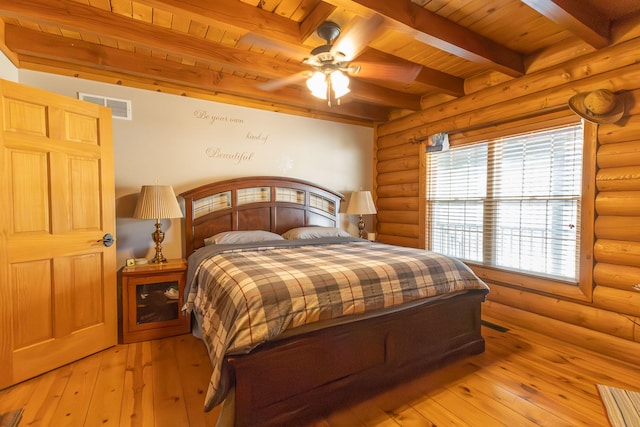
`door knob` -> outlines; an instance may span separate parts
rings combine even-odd
[[[110,233],[106,233],[101,240],[96,241],[99,242],[101,242],[105,247],[109,247],[113,245],[114,241],[113,237]]]

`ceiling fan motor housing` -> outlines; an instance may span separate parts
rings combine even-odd
[[[335,23],[331,21],[325,21],[318,27],[317,32],[318,36],[325,40],[328,43],[314,48],[311,52],[312,57],[304,61],[326,73],[336,69],[342,68],[345,64],[346,60],[346,56],[341,52],[332,51],[332,43],[341,33],[340,27]]]
[[[330,21],[326,21],[321,24],[316,31],[318,36],[324,40],[329,44],[339,36],[341,31],[339,26],[334,22]]]

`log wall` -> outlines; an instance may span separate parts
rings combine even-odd
[[[505,82],[488,75],[486,83],[475,81],[467,87],[477,91],[460,98],[426,108],[420,112],[378,125],[376,131],[375,172],[376,198],[378,211],[376,230],[379,241],[414,247],[425,247],[425,197],[426,175],[424,145],[412,142],[438,132],[465,132],[479,127],[498,126],[504,121],[524,119],[546,112],[553,112],[566,109],[568,99],[574,94],[602,88],[618,93],[626,104],[626,115],[619,123],[597,126],[596,162],[597,170],[594,182],[585,183],[596,188],[593,208],[586,209],[588,228],[593,230],[595,244],[585,249],[593,263],[589,266],[588,291],[585,298],[572,298],[570,293],[532,291],[517,280],[505,281],[502,276],[483,275],[491,288],[489,303],[483,308],[495,318],[503,318],[520,325],[637,363],[637,349],[640,342],[640,291],[633,288],[640,280],[640,38],[636,37],[549,69],[545,69]]]

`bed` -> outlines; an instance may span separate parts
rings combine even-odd
[[[351,237],[339,228],[341,194],[310,182],[283,177],[247,177],[204,185],[181,194],[185,201],[185,246],[189,261],[185,308],[194,318],[194,332],[205,342],[214,368],[204,405],[206,411],[223,403],[220,425],[250,426],[259,425],[301,425],[343,404],[356,401],[405,379],[458,358],[483,352],[485,343],[480,333],[481,305],[489,289],[460,261],[422,250],[392,246]],[[372,289],[383,289],[383,294],[377,296]]]

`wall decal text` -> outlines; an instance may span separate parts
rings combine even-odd
[[[249,161],[252,161],[254,156],[254,152],[226,152],[221,149],[217,147],[210,147],[206,149],[205,153],[207,157],[232,161],[236,164],[238,164]]]
[[[217,123],[242,124],[244,124],[244,119],[236,117],[227,116],[209,112],[205,110],[195,110],[194,115],[197,119],[204,120],[208,121],[209,125],[213,125]]]
[[[265,144],[269,138],[269,134],[263,134],[262,132],[258,134],[255,134],[250,131],[246,134],[245,138],[248,140],[258,142]]]

